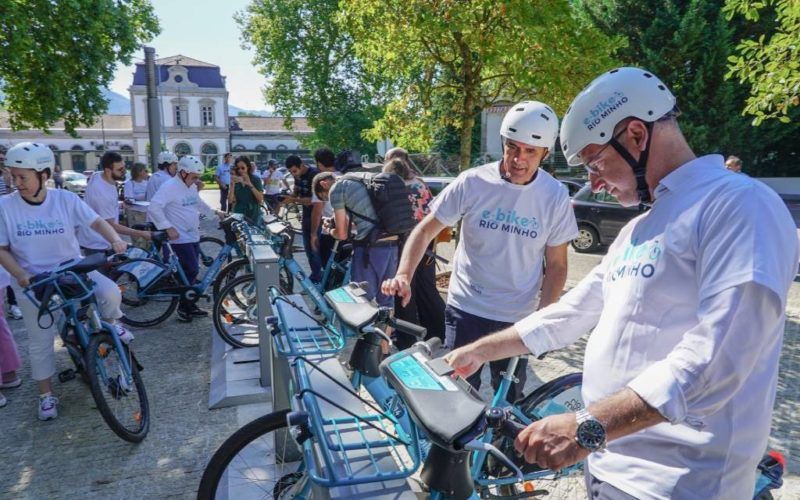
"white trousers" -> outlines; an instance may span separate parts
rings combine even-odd
[[[58,319],[62,312],[53,313],[52,324],[50,316],[46,314],[42,316],[41,321],[42,325],[48,328],[43,328],[39,325],[38,308],[22,291],[15,281],[12,285],[18,298],[18,302],[23,314],[23,320],[28,336],[28,343],[32,377],[35,381],[46,380],[55,375],[55,357],[54,340],[58,333],[57,329]],[[94,292],[97,299],[98,309],[101,317],[107,321],[113,321],[123,316],[120,309],[121,297],[120,290],[114,282],[97,271],[87,273],[94,283]]]

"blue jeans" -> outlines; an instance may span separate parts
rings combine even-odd
[[[367,282],[368,299],[375,299],[378,304],[383,307],[394,307],[394,297],[385,295],[379,291],[383,281],[391,278],[395,275],[398,264],[398,248],[395,244],[390,246],[374,246],[369,248],[362,246],[354,246],[351,262],[351,280],[355,282]],[[365,252],[369,252],[369,262],[365,263]]]
[[[303,244],[311,271],[310,279],[315,282],[320,282],[322,278],[322,261],[318,250],[313,250],[311,246],[311,221],[310,212],[308,217],[306,217],[304,212],[302,223],[302,234]],[[318,233],[318,239],[319,237],[320,233]]]
[[[445,311],[445,343],[448,348],[454,349],[471,343],[481,338],[509,327],[514,323],[492,320],[474,315],[447,304]],[[512,403],[521,398],[526,379],[527,357],[521,356],[517,366],[515,376],[518,382],[512,384],[507,397],[508,401]],[[506,370],[509,360],[490,361],[491,382],[494,389],[498,389],[502,376],[502,372]],[[482,368],[466,379],[474,388],[480,389]]]

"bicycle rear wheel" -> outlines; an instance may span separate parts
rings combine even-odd
[[[303,491],[309,478],[300,470],[301,464],[297,462],[287,464],[275,451],[283,447],[276,447],[274,431],[287,427],[286,416],[289,410],[282,410],[261,417],[245,425],[229,437],[216,451],[207,465],[202,477],[198,491],[198,500],[208,500],[218,498],[292,498]],[[294,447],[294,443],[284,442],[283,446]],[[284,436],[288,441],[289,432],[284,432]]]
[[[253,274],[237,277],[222,288],[214,303],[212,318],[216,331],[225,342],[236,348],[255,346],[259,344],[256,290],[255,278]]]
[[[126,441],[137,443],[142,441],[148,433],[150,421],[149,406],[144,384],[139,373],[137,365],[129,348],[123,345],[122,352],[118,351],[111,336],[117,334],[103,331],[92,335],[85,355],[87,371],[92,395],[102,416],[114,433]],[[130,374],[126,371],[121,361],[122,358],[126,359],[131,369]]]
[[[147,327],[156,325],[167,319],[175,310],[179,302],[179,296],[170,294],[158,295],[159,289],[179,286],[173,276],[166,274],[161,277],[158,283],[145,289],[141,289],[139,279],[131,272],[118,270],[113,278],[121,292],[122,300],[120,307],[123,313],[122,322],[129,325],[139,327]],[[162,266],[157,270],[163,274],[168,272],[166,266]],[[147,265],[156,266],[150,261],[146,261]],[[129,264],[136,263],[132,259]]]

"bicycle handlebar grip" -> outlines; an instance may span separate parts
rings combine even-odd
[[[419,340],[424,339],[427,333],[427,329],[426,328],[404,320],[393,318],[391,322],[391,325],[401,332],[410,335],[415,336]]]
[[[526,428],[526,426],[510,419],[505,419],[502,424],[500,431],[501,434],[511,439],[515,439],[520,432]]]
[[[437,352],[442,346],[442,340],[438,337],[432,337],[432,338],[424,342],[427,348],[430,355]]]

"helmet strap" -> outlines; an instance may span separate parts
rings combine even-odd
[[[629,165],[633,171],[637,184],[637,191],[641,204],[648,204],[652,202],[650,191],[645,179],[647,162],[649,157],[649,152],[651,143],[653,126],[653,122],[644,122],[648,133],[645,148],[641,153],[637,161],[619,141],[613,137],[609,142],[617,152]]]
[[[37,178],[39,182],[39,187],[33,197],[34,199],[38,198],[38,197],[41,192],[45,187],[45,182],[43,179],[43,172],[37,171],[36,174],[37,174]]]

